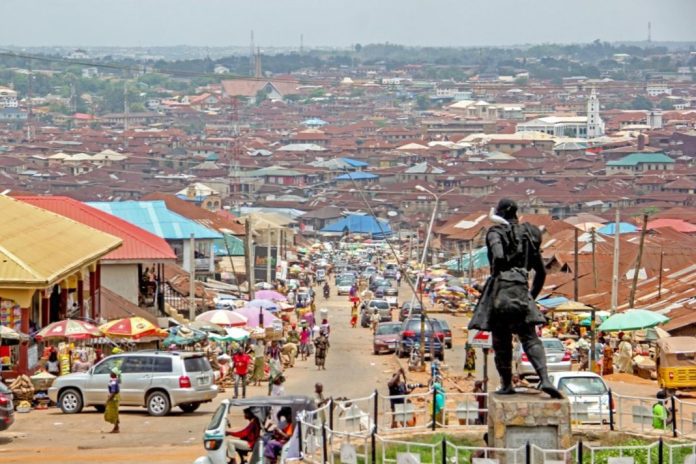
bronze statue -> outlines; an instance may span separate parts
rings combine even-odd
[[[496,366],[500,376],[502,385],[496,393],[503,394],[514,394],[515,390],[512,381],[512,335],[517,334],[525,352],[540,379],[539,388],[554,398],[562,398],[561,394],[553,385],[548,376],[545,352],[544,348],[536,333],[536,326],[546,324],[546,319],[536,306],[535,299],[542,290],[546,275],[541,253],[541,231],[535,226],[528,223],[519,224],[516,203],[508,199],[502,199],[489,217],[497,223],[488,230],[486,237],[491,274],[484,287],[468,329],[477,329],[491,332]],[[528,286],[528,274],[532,269],[534,273],[531,291]]]

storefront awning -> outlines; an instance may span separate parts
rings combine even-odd
[[[6,196],[0,196],[0,208],[3,218],[3,224],[0,230],[0,289],[43,288],[56,283],[87,266],[121,245],[120,239],[53,213]]]

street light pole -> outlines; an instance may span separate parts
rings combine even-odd
[[[431,217],[423,248],[420,264],[422,271],[417,274],[415,289],[418,292],[425,269],[425,263],[430,239],[440,200],[440,196],[420,185],[416,185],[416,189],[422,192],[428,193],[435,198],[435,203]],[[421,308],[420,341],[420,349],[419,356],[420,368],[424,368],[425,350],[425,331],[426,309],[422,297],[422,291],[421,293],[420,300]],[[410,312],[412,310],[416,294],[412,299]],[[454,189],[451,189],[440,195],[444,195],[452,191]],[[433,342],[431,339],[431,347],[433,346]]]

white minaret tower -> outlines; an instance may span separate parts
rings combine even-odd
[[[587,138],[594,138],[602,136],[605,134],[605,128],[604,123],[600,116],[600,105],[594,88],[593,87],[587,102]]]

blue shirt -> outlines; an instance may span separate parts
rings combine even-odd
[[[120,392],[120,388],[119,383],[117,379],[111,379],[109,382],[108,386],[108,390],[109,394],[115,394]]]

